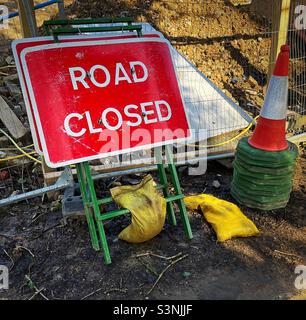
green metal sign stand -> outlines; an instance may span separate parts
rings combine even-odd
[[[124,17],[126,18],[106,18],[88,19],[84,19],[62,20],[52,20],[44,21],[43,25],[46,35],[49,36],[53,34],[54,32],[52,29],[52,27],[60,26],[65,27],[70,30],[75,26],[100,24],[125,23],[129,26],[132,26],[133,19],[128,17]]]
[[[131,212],[127,209],[120,209],[107,212],[101,212],[101,207],[114,201],[111,196],[102,199],[98,199],[90,169],[89,163],[85,162],[76,165],[77,173],[84,205],[85,213],[88,225],[92,246],[94,250],[99,251],[102,249],[104,253],[104,260],[106,264],[111,264],[111,258],[103,223],[105,220],[114,218]],[[169,146],[165,146],[165,158],[167,159],[168,167],[174,190],[173,195],[169,191],[169,184],[166,171],[166,165],[163,161],[162,147],[156,148],[155,151],[158,172],[160,183],[158,187],[162,191],[167,203],[167,214],[170,225],[177,225],[173,204],[177,203],[185,234],[188,239],[192,239],[192,233],[185,204],[183,200],[184,196],[182,192],[175,164],[174,164],[172,151]],[[86,27],[76,29],[72,28],[58,28],[52,31],[55,42],[59,41],[58,36],[65,34],[78,34],[82,32],[117,31],[136,31],[139,37],[141,34],[141,25],[131,25],[132,20],[128,18],[122,19],[110,19],[78,20],[74,21],[62,20],[48,21],[44,23],[47,34],[50,34],[49,26],[64,25],[66,26],[87,24],[116,22],[129,23],[126,26]]]

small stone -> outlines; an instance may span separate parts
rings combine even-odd
[[[5,60],[7,64],[12,65],[10,64],[15,64],[14,59],[12,56],[8,56]]]
[[[0,89],[0,95],[4,96],[8,96],[9,95],[9,91],[8,88],[1,86]]]
[[[246,42],[245,44],[244,40],[241,40],[239,44],[241,52],[242,51],[246,51],[247,47]]]
[[[247,89],[246,92],[247,93],[250,95],[257,95],[257,91],[255,90]]]
[[[20,190],[16,190],[12,192],[11,196],[15,196],[21,193],[21,191]]]
[[[27,182],[26,181],[26,179],[20,178],[16,181],[20,184]]]
[[[185,166],[181,166],[177,169],[178,173],[182,173],[189,167]]]
[[[111,183],[111,187],[117,187],[122,185],[119,181],[115,181]]]
[[[1,170],[0,173],[0,181],[1,181],[5,180],[9,178],[9,172],[6,170]]]
[[[22,102],[19,102],[20,107],[21,107],[23,112],[27,112],[26,111],[25,103],[21,101]]]
[[[212,184],[213,187],[217,189],[220,188],[221,185],[219,181],[218,180],[214,180]]]
[[[7,154],[5,153],[6,152],[0,151],[0,159],[6,158],[7,156]]]
[[[256,80],[251,76],[250,75],[247,81],[248,81],[248,82],[253,88],[257,86],[258,84]]]
[[[256,106],[251,102],[247,102],[246,106],[249,108],[253,108]]]
[[[238,77],[234,77],[231,79],[231,83],[234,84],[238,83],[239,82],[239,78]]]
[[[141,178],[137,177],[135,178],[134,176],[130,176],[126,175],[128,176],[123,176],[121,179],[122,183],[125,184],[135,185],[141,182]]]
[[[60,209],[62,205],[60,201],[56,200],[52,202],[51,205],[51,212],[52,212],[56,211]]]
[[[20,105],[16,105],[15,107],[14,105],[14,112],[15,112],[17,116],[19,116],[23,113],[22,109]]]
[[[11,93],[11,94],[16,95],[21,95],[21,91],[18,85],[15,84],[9,81],[5,81],[5,84],[8,89]]]
[[[17,74],[13,74],[3,77],[4,82],[5,81],[14,81],[18,79],[18,74],[16,73]]]

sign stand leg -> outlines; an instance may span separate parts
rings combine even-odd
[[[105,264],[111,264],[111,259],[104,229],[103,224],[100,218],[101,216],[99,204],[96,194],[92,177],[90,172],[90,168],[88,162],[84,162],[77,165],[77,169],[80,186],[84,204],[85,211],[88,223],[90,235],[91,235],[92,245],[95,250],[99,250],[100,248],[96,230],[96,224],[97,226],[98,232],[104,253]]]
[[[163,192],[164,197],[167,198],[169,197],[168,187],[169,185],[167,179],[167,177],[164,164],[162,158],[162,149],[160,146],[159,148],[155,148],[158,172],[160,181],[162,186]],[[167,202],[167,211],[168,219],[170,224],[175,226],[178,224],[177,223],[172,202]]]
[[[76,166],[78,179],[79,181],[81,193],[83,200],[85,213],[88,225],[90,235],[93,249],[99,252],[100,248],[99,243],[97,235],[95,222],[94,219],[94,215],[92,211],[92,208],[88,205],[90,202],[90,200],[88,192],[88,187],[86,183],[87,179],[86,175],[84,171],[83,164],[81,163]]]
[[[192,239],[193,237],[191,228],[186,208],[183,198],[184,196],[182,192],[177,172],[176,167],[173,161],[173,156],[172,152],[167,145],[165,148],[166,153],[166,157],[168,161],[169,165],[168,165],[170,172],[174,189],[177,195],[181,195],[183,197],[180,197],[177,201],[182,221],[184,228],[185,234],[188,239]]]

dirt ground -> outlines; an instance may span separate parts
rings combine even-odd
[[[301,155],[297,168],[292,195],[286,208],[268,212],[241,207],[242,211],[256,224],[260,231],[258,237],[233,239],[221,244],[216,242],[216,235],[199,212],[188,212],[194,236],[192,241],[186,241],[181,223],[175,228],[166,224],[161,234],[145,244],[131,245],[116,239],[119,232],[129,224],[129,217],[120,217],[105,225],[113,262],[110,266],[104,266],[102,254],[97,254],[91,247],[86,221],[81,218],[70,219],[67,226],[61,224],[61,206],[38,198],[0,209],[0,263],[10,267],[10,290],[0,290],[0,299],[45,299],[41,294],[35,295],[35,285],[47,299],[263,299],[303,298],[303,292],[295,289],[294,284],[295,277],[294,270],[297,265],[306,265],[306,184],[305,180],[306,166],[306,156],[304,151]],[[140,1],[136,0],[100,1],[66,1],[68,17],[132,16],[139,21],[148,21],[165,34],[178,49],[184,54],[207,76],[248,112],[255,114],[263,103],[263,90],[268,69],[271,40],[269,35],[270,23],[264,16],[254,14],[241,7],[234,7],[227,1],[207,1],[203,7],[203,1]],[[234,201],[229,194],[232,171],[213,161],[208,164],[207,174],[199,176],[188,176],[186,171],[180,170],[181,183],[186,195],[196,194],[205,192],[230,201]],[[158,276],[169,263],[165,258],[136,256],[148,252],[167,257],[189,255],[174,265],[165,273],[152,292],[148,294]],[[97,188],[104,193],[111,180],[98,182]],[[211,185],[216,178],[222,186],[216,189]],[[34,180],[28,180],[25,186],[35,184]],[[45,10],[41,22],[49,15]],[[29,177],[34,175],[29,168]],[[51,9],[49,16],[55,13]],[[122,178],[121,183],[128,182]],[[6,52],[4,58],[11,53]]]
[[[306,264],[306,221],[305,217],[306,191],[305,175],[306,167],[306,158],[304,153],[299,160],[290,202],[286,208],[268,212],[241,207],[242,211],[255,222],[261,233],[258,237],[232,239],[223,243],[217,243],[215,234],[200,213],[189,211],[189,215],[194,236],[190,242],[185,239],[181,223],[176,227],[172,227],[167,224],[164,229],[157,237],[143,244],[134,245],[118,240],[117,235],[129,222],[129,217],[121,217],[106,223],[106,231],[113,261],[110,266],[103,265],[103,257],[92,250],[86,223],[82,218],[68,220],[68,226],[61,225],[61,210],[50,211],[50,205],[38,199],[1,210],[0,245],[0,264],[6,264],[10,269],[10,289],[0,292],[0,299],[30,299],[35,293],[24,276],[28,275],[37,288],[49,299],[159,299],[286,299],[303,294],[294,288],[295,270],[296,265]],[[209,162],[207,174],[199,176],[188,176],[184,170],[180,172],[182,186],[186,195],[205,192],[233,202],[229,192],[232,169],[227,169],[216,162]],[[137,257],[137,255],[148,252],[167,257],[181,253],[188,256],[174,265],[165,273],[152,292],[148,294],[158,275],[169,264],[167,260],[156,257]],[[212,186],[213,179],[219,179],[221,186],[218,190]],[[102,188],[111,181],[102,181],[98,188]],[[44,299],[39,294],[32,299]]]

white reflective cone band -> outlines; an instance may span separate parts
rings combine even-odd
[[[277,120],[281,120],[286,118],[287,109],[288,91],[288,76],[272,76],[269,85],[263,106],[260,113],[261,117],[268,119]]]

